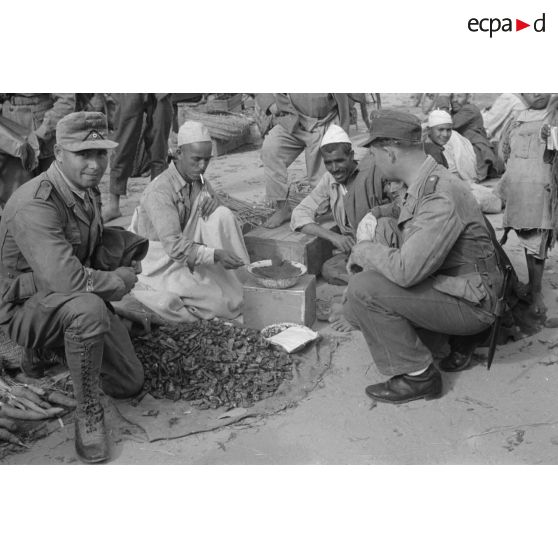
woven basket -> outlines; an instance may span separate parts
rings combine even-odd
[[[18,345],[8,337],[3,328],[0,328],[0,366],[6,369],[20,369],[23,359],[24,348]]]
[[[187,109],[183,111],[184,120],[193,120],[203,123],[207,128],[212,138],[223,141],[227,141],[246,134],[250,131],[251,120],[243,115],[227,112],[213,113]]]

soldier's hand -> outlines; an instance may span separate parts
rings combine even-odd
[[[269,106],[268,111],[271,115],[277,115],[279,111],[277,106],[276,103],[274,103]]]
[[[345,253],[349,253],[354,245],[355,245],[355,241],[352,237],[343,235],[342,234],[332,233],[330,239],[334,246]]]
[[[138,280],[137,276],[134,270],[134,268],[130,267],[120,267],[115,270],[115,273],[123,280],[126,289],[126,293],[130,292],[133,287]]]
[[[216,263],[220,262],[225,269],[236,269],[244,265],[244,261],[235,255],[231,253],[224,250],[219,249],[215,249],[214,254],[214,262]]]

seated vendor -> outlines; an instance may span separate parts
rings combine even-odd
[[[450,97],[451,108],[451,112],[453,119],[453,129],[458,132],[470,141],[473,146],[476,155],[477,163],[477,179],[481,181],[497,175],[497,157],[489,140],[485,129],[482,115],[479,108],[470,101],[471,94],[467,93],[452,93]]]
[[[149,239],[149,251],[143,262],[143,271],[132,293],[139,301],[168,321],[187,322],[216,317],[234,318],[240,315],[243,297],[242,287],[235,270],[248,263],[249,259],[240,227],[233,213],[220,204],[218,197],[203,176],[211,159],[212,144],[208,129],[200,122],[186,121],[178,131],[178,146],[174,160],[167,169],[148,185],[132,218],[131,230]]]
[[[477,182],[476,157],[474,149],[470,141],[453,129],[453,123],[451,115],[443,110],[434,110],[428,115],[427,128],[427,136],[424,146],[425,152],[433,157],[437,163],[442,165],[463,180],[471,182]]]
[[[320,152],[327,170],[313,191],[301,201],[293,211],[291,219],[292,230],[315,235],[330,241],[336,249],[337,254],[323,264],[322,276],[331,284],[346,285],[349,278],[346,271],[346,263],[351,250],[355,243],[356,232],[359,222],[371,209],[389,201],[384,194],[384,181],[382,175],[376,169],[373,159],[369,153],[359,162],[354,159],[353,145],[345,131],[337,125],[331,124],[320,145]],[[332,213],[337,227],[333,230],[326,228],[316,222],[317,209],[327,207]]]

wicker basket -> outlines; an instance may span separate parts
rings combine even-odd
[[[18,369],[21,367],[23,359],[24,348],[20,346],[9,338],[3,328],[0,328],[0,366],[6,369]]]
[[[223,141],[227,141],[249,133],[250,130],[251,120],[243,115],[229,112],[204,112],[197,110],[185,109],[181,112],[185,120],[191,120],[203,123],[207,128],[212,138]]]

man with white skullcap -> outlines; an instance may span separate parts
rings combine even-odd
[[[201,123],[187,120],[178,131],[178,145],[174,160],[164,172],[148,185],[132,218],[131,230],[151,240],[149,251],[143,263],[143,272],[133,293],[137,299],[167,320],[178,322],[187,322],[215,317],[234,318],[241,314],[242,286],[235,271],[249,261],[240,226],[232,212],[220,204],[219,199],[204,176],[211,158],[212,144],[208,129]]]
[[[304,151],[308,181],[311,187],[315,187],[323,174],[324,170],[319,151],[321,141],[330,124],[337,123],[348,132],[350,120],[349,94],[339,93],[276,93],[256,95],[256,103],[259,113],[275,124],[268,133],[262,132],[265,136],[261,152],[261,157],[264,168],[266,196],[278,209],[263,225],[269,228],[274,228],[289,220],[291,213],[288,201],[288,168]]]
[[[470,141],[453,129],[453,123],[451,115],[443,110],[434,110],[428,115],[427,128],[427,139],[424,145],[425,152],[430,155],[439,163],[463,180],[470,182],[477,182],[477,163],[474,149]]]
[[[327,281],[333,284],[347,284],[348,278],[345,268],[349,253],[355,243],[358,224],[371,209],[389,201],[384,194],[384,184],[383,177],[377,170],[370,153],[357,162],[354,158],[353,146],[346,132],[339,126],[331,123],[320,144],[320,153],[327,171],[314,189],[293,211],[291,219],[292,230],[315,235],[330,241],[338,253],[323,265],[322,274]],[[318,209],[323,210],[330,209],[337,226],[334,230],[326,229],[315,220]]]

